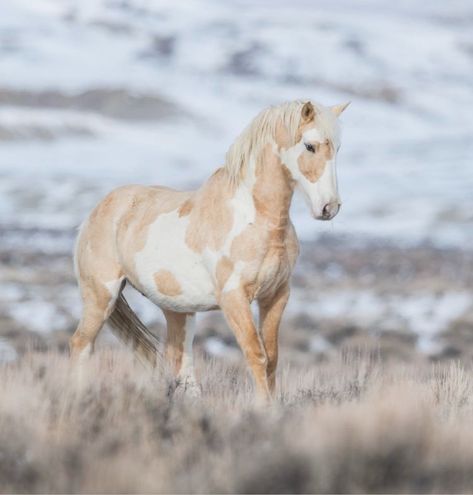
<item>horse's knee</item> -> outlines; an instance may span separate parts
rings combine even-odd
[[[266,354],[263,349],[252,349],[246,351],[246,358],[250,366],[253,370],[255,374],[265,381],[267,374],[268,362],[268,358]]]

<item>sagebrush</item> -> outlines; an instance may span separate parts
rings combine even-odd
[[[472,370],[464,366],[383,365],[377,358],[361,355],[340,355],[327,362],[304,367],[281,366],[277,398],[270,406],[255,405],[251,382],[244,368],[227,366],[217,361],[201,361],[198,366],[202,378],[203,396],[198,400],[175,394],[168,375],[151,376],[124,352],[104,350],[97,353],[80,376],[72,369],[66,356],[56,353],[28,354],[18,362],[0,367],[0,486],[2,492],[124,493],[139,492],[247,492],[468,492],[473,489]]]

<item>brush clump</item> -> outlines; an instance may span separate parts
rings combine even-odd
[[[97,353],[81,368],[72,368],[66,356],[59,353],[29,353],[16,362],[0,366],[0,476],[2,492],[97,493],[178,492],[241,493],[364,492],[470,492],[473,488],[473,402],[471,369],[458,365],[383,364],[377,359],[361,353],[339,354],[324,362],[302,367],[281,365],[277,395],[272,405],[255,405],[251,381],[243,368],[215,360],[199,361],[198,366],[202,380],[203,396],[197,399],[173,393],[171,375],[154,376],[133,361],[130,353],[106,349]]]

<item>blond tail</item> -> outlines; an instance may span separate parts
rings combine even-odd
[[[157,357],[161,354],[159,342],[156,338],[140,320],[130,307],[121,293],[116,302],[115,307],[108,320],[114,334],[123,342],[133,348],[135,354],[142,363],[147,366],[155,367],[157,363]]]

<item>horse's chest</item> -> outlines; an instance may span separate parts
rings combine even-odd
[[[286,231],[284,236],[280,236],[280,231],[263,230],[256,232],[250,245],[252,252],[258,254],[253,258],[249,257],[247,266],[242,271],[244,274],[243,284],[250,299],[258,299],[271,297],[279,287],[288,281],[291,275],[298,253],[298,244],[291,224]]]
[[[262,298],[267,297],[274,293],[277,289],[279,287],[289,279],[292,269],[287,250],[285,247],[269,249],[264,257],[259,268],[256,278],[254,298]]]

